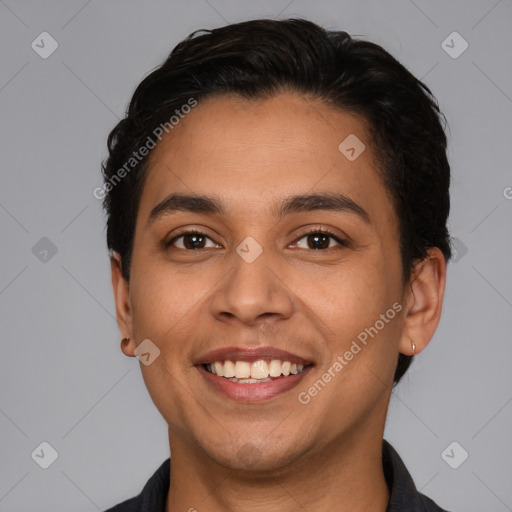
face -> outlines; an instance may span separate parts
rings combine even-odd
[[[400,260],[398,222],[391,200],[377,172],[375,154],[363,119],[292,93],[282,93],[268,100],[248,101],[229,96],[203,99],[153,151],[138,210],[130,282],[127,286],[127,329],[137,344],[148,338],[161,352],[152,364],[140,366],[150,395],[169,426],[172,448],[173,437],[215,462],[231,468],[276,469],[301,459],[305,454],[321,454],[339,442],[382,430],[404,325],[402,273]],[[233,382],[217,373],[230,371],[229,359],[242,380],[248,368],[263,372],[262,382]],[[268,379],[262,359],[273,371],[286,373],[286,366],[270,361],[288,359],[296,374]],[[339,144],[353,134],[366,146],[360,156],[353,140],[340,152]],[[205,196],[208,200],[184,200],[176,195]],[[206,364],[218,362],[216,376],[208,371]]]

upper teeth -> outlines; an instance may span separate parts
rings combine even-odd
[[[304,369],[304,365],[278,360],[271,360],[268,362],[264,360],[258,360],[253,362],[239,361],[234,362],[228,360],[224,361],[217,361],[211,364],[206,364],[208,371],[221,377],[243,379],[251,378],[254,379],[265,379],[269,377],[279,377],[282,375],[287,376],[291,374],[296,374],[300,372]]]

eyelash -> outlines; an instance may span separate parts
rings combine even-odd
[[[318,234],[325,235],[333,239],[342,247],[348,247],[348,242],[333,233],[333,232],[326,228],[325,229],[321,228],[311,228],[301,235],[297,240],[301,240],[303,238],[313,234]],[[321,251],[326,251],[331,250],[337,247],[331,247],[326,249],[321,249]],[[314,249],[309,249],[312,250]]]
[[[311,228],[303,234],[293,242],[294,244],[305,237],[314,234],[318,234],[325,235],[335,240],[339,245],[339,246],[346,247],[348,246],[348,242],[340,238],[331,231],[329,229]],[[175,236],[168,242],[164,244],[167,249],[172,248],[174,242],[179,239],[185,236],[190,235],[198,235],[202,237],[206,238],[212,241],[210,237],[204,233],[196,229],[192,229]],[[178,248],[174,247],[174,249],[182,250],[191,252],[200,250],[202,249],[186,249]],[[308,249],[311,250],[326,251],[331,250],[336,248],[334,247],[330,247],[326,249]]]

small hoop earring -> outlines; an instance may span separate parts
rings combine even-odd
[[[411,355],[415,355],[416,346],[414,342],[412,341],[411,340],[411,345],[413,354]]]

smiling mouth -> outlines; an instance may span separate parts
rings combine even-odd
[[[261,359],[251,362],[239,360],[235,361],[229,360],[215,362],[202,365],[205,370],[211,374],[221,377],[231,382],[243,384],[255,384],[268,382],[284,378],[301,373],[312,364],[299,364],[276,359],[267,360]]]

